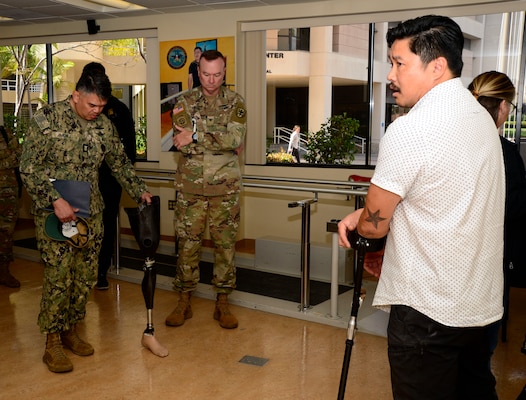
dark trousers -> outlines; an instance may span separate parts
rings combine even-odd
[[[103,218],[104,234],[99,255],[98,276],[105,278],[111,264],[111,259],[114,252],[114,246],[117,229],[117,217],[119,210],[120,201],[122,192],[122,188],[114,178],[110,177],[107,182],[99,182],[99,186],[104,202]]]
[[[296,159],[296,163],[300,163],[300,153],[298,148],[292,148],[292,154],[295,158]]]
[[[410,307],[397,305],[391,307],[388,329],[388,349],[393,395],[395,400],[494,400],[498,398],[495,389],[496,381],[488,366],[490,359],[490,336],[488,332],[489,327],[479,327],[459,328],[442,325]]]

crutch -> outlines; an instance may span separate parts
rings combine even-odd
[[[142,337],[141,343],[156,355],[163,357],[168,356],[168,350],[161,345],[154,336],[154,329],[152,315],[156,282],[156,270],[154,257],[156,253],[160,240],[160,200],[159,196],[152,196],[150,205],[142,204],[136,208],[125,208],[130,224],[134,236],[145,258],[145,263],[143,267],[144,275],[142,282],[142,291],[147,311],[147,324]]]
[[[360,296],[361,290],[365,254],[368,252],[375,252],[381,250],[385,244],[386,237],[375,239],[368,239],[362,236],[355,230],[348,232],[348,238],[352,248],[356,251],[358,259],[355,274],[353,295],[350,320],[348,324],[346,344],[344,357],[341,374],[338,396],[338,400],[343,400],[344,398],[348,373],[350,361],[356,328],[356,324],[358,312],[362,299]]]

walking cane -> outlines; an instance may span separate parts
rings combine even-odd
[[[348,326],[345,353],[342,368],[338,396],[338,400],[343,400],[345,392],[348,373],[350,361],[356,328],[356,322],[359,308],[361,304],[362,300],[360,296],[362,282],[364,261],[366,252],[375,252],[381,250],[385,244],[386,237],[375,239],[368,239],[362,236],[355,230],[348,232],[348,238],[352,248],[356,250],[358,259],[355,273],[353,297],[351,311],[351,315]]]

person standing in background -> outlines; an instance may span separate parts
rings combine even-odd
[[[177,199],[175,213],[175,229],[178,240],[178,256],[174,286],[177,296],[176,308],[165,320],[167,326],[180,326],[193,315],[190,302],[191,295],[199,281],[199,265],[202,241],[207,223],[214,246],[213,286],[218,296],[213,316],[223,328],[232,329],[238,326],[237,318],[230,312],[228,305],[228,295],[236,288],[235,247],[240,218],[239,194],[241,187],[241,174],[238,155],[246,133],[246,108],[244,100],[240,95],[222,85],[226,72],[226,60],[220,51],[210,50],[202,53],[199,63],[200,86],[179,96],[173,110],[174,146],[180,151],[176,173],[176,187]]]
[[[117,220],[122,192],[122,188],[111,172],[107,164],[103,162],[99,169],[99,188],[104,202],[103,219],[104,233],[99,255],[97,283],[95,288],[101,290],[105,290],[109,288],[109,283],[107,279],[107,273],[110,267],[112,256],[114,252],[115,240],[117,232]],[[124,147],[125,152],[131,163],[134,164],[136,159],[136,150],[135,127],[132,116],[127,106],[111,94],[102,112],[112,122],[121,141]],[[101,64],[96,62],[92,62],[85,65],[83,72],[95,70],[105,74],[105,67]]]
[[[45,105],[34,114],[25,137],[20,164],[21,177],[32,200],[31,210],[35,221],[37,245],[44,265],[44,277],[38,322],[41,333],[46,334],[46,344],[43,361],[53,373],[73,371],[73,364],[64,351],[63,346],[79,356],[91,356],[94,352],[94,347],[79,336],[78,325],[84,320],[89,295],[96,282],[98,257],[103,234],[102,217],[104,203],[98,187],[98,172],[102,163],[106,162],[119,183],[135,201],[150,204],[152,196],[143,180],[136,176],[133,166],[127,156],[113,125],[101,112],[111,94],[111,83],[105,74],[96,70],[83,72],[77,83],[75,89],[68,98],[50,105]],[[90,189],[89,216],[82,232],[85,240],[81,246],[54,239],[47,234],[49,225],[62,232],[78,220],[75,209],[55,188],[51,179],[87,183]],[[57,223],[47,224],[50,217],[57,219]],[[45,211],[51,205],[53,212]]]
[[[449,17],[429,15],[402,22],[387,31],[387,40],[391,68],[387,76],[396,104],[412,109],[391,123],[381,141],[377,163],[365,201],[365,206],[346,216],[338,224],[339,244],[349,249],[348,231],[356,230],[359,236],[372,239],[387,236],[383,258],[378,264],[368,265],[367,258],[364,267],[379,278],[372,305],[389,312],[387,335],[393,399],[398,400],[429,400],[448,399],[497,400],[496,380],[488,366],[491,358],[489,341],[492,325],[502,318],[503,278],[502,270],[505,190],[505,172],[502,152],[495,124],[488,113],[464,86],[460,78],[463,66],[464,35],[458,24]],[[369,253],[375,262],[379,260],[376,253]]]
[[[188,91],[201,85],[198,71],[200,56],[201,58],[202,51],[201,47],[198,46],[194,48],[194,61],[191,62],[189,66],[188,85]]]
[[[20,287],[20,283],[16,278],[12,276],[9,269],[9,265],[13,260],[13,235],[19,211],[19,187],[16,170],[18,169],[20,157],[22,150],[17,137],[11,132],[3,126],[0,126],[0,285],[4,285],[11,288],[16,288]]]
[[[299,150],[300,136],[300,127],[299,125],[295,125],[291,134],[288,148],[287,152],[295,157],[296,161],[296,163],[300,163],[300,154]]]
[[[502,127],[509,116],[517,109],[513,103],[516,97],[516,89],[507,75],[496,71],[489,71],[479,75],[469,84],[468,88],[481,105],[485,107],[493,119],[500,132],[499,138],[502,146],[506,176],[506,190],[504,236],[504,257],[503,261],[504,281],[504,296],[503,300],[505,307],[502,323],[506,325],[508,316],[509,292],[509,287],[526,287],[526,250],[524,243],[523,231],[526,224],[526,175],[524,163],[515,143],[508,141],[502,134]],[[492,334],[491,352],[493,352],[498,343],[498,331],[501,324],[497,323],[494,327]]]

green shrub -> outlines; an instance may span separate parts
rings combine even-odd
[[[309,132],[307,143],[307,152],[304,158],[307,162],[315,164],[351,164],[354,159],[355,148],[354,137],[359,128],[360,124],[358,120],[347,116],[346,112],[342,115],[337,115],[327,119],[327,123],[323,124],[318,132]]]
[[[142,116],[138,118],[136,129],[136,152],[137,158],[146,159],[147,138],[146,133],[146,122],[147,124],[146,116]]]

